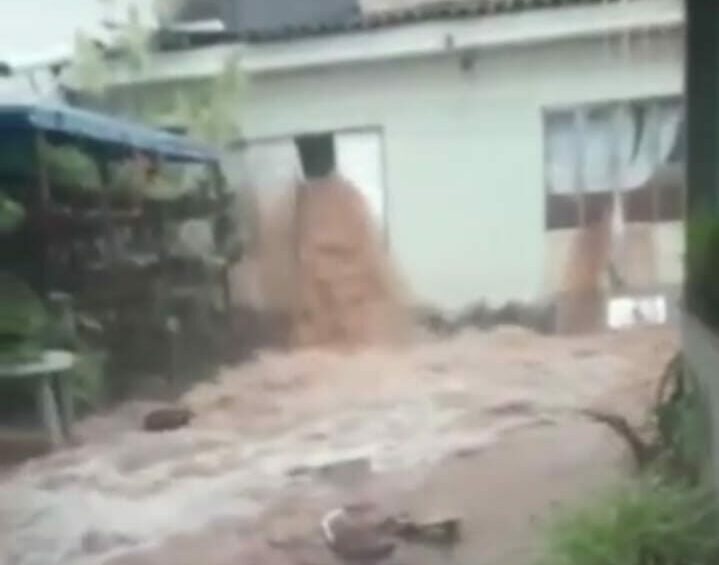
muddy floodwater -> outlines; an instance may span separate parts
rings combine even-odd
[[[619,476],[628,472],[623,445],[608,432],[577,413],[577,409],[589,407],[620,413],[639,425],[648,415],[659,374],[676,349],[676,335],[662,328],[572,338],[544,337],[516,328],[501,328],[488,333],[468,331],[444,340],[425,338],[403,349],[374,349],[348,355],[317,351],[259,353],[256,360],[222,371],[215,380],[195,386],[182,399],[197,415],[188,428],[157,434],[141,432],[141,421],[150,404],[135,402],[80,423],[81,446],[34,460],[4,474],[0,484],[0,562],[9,565],[204,563],[334,563],[333,558],[316,539],[317,516],[349,498],[365,496],[407,506],[417,503],[417,490],[427,493],[441,511],[462,514],[472,534],[455,562],[469,563],[484,550],[480,563],[494,562],[487,548],[501,546],[501,538],[523,536],[533,521],[574,484],[586,480],[587,469],[616,469]],[[359,476],[331,477],[312,472],[328,462],[347,459],[363,460],[368,466]],[[423,554],[412,557],[415,563],[447,562],[445,558]],[[512,502],[497,504],[497,490],[514,489]],[[509,544],[504,564],[523,563],[524,548],[512,558]],[[533,473],[532,489],[522,474]]]

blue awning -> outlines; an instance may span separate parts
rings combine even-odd
[[[59,105],[9,105],[0,107],[0,134],[18,130],[39,131],[58,134],[73,138],[84,139],[97,144],[137,150],[159,156],[165,159],[207,162],[220,160],[218,152],[210,146],[195,142],[184,137],[95,112]]]

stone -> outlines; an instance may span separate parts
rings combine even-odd
[[[405,518],[401,518],[396,521],[394,528],[396,535],[407,541],[425,543],[436,545],[448,546],[456,544],[460,540],[461,526],[461,520],[457,517],[452,516],[415,521]]]
[[[148,413],[145,417],[143,423],[143,430],[153,432],[174,430],[188,425],[194,415],[191,410],[183,407],[168,407],[154,410]]]
[[[329,511],[323,518],[321,523],[324,540],[327,544],[338,556],[349,560],[380,561],[391,556],[396,548],[396,543],[389,535],[386,527],[387,519],[381,516],[375,506],[370,504],[356,504]]]

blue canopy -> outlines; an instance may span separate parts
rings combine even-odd
[[[76,138],[85,139],[98,144],[133,149],[154,154],[170,160],[210,162],[219,160],[219,154],[209,146],[194,142],[184,137],[95,112],[59,105],[8,105],[0,107],[0,135],[11,130],[41,131]]]

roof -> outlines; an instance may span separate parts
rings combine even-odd
[[[103,146],[130,148],[159,155],[169,160],[190,161],[215,161],[219,158],[217,152],[208,146],[194,142],[184,137],[98,113],[60,105],[9,105],[0,107],[0,132],[17,131],[41,131],[73,138],[85,139]]]
[[[180,3],[176,19],[183,22],[204,20],[219,19],[223,11],[223,6],[226,0],[186,0]]]
[[[323,28],[340,30],[346,26],[361,21],[361,14],[357,0],[276,0],[272,1],[246,0],[232,0],[227,2],[225,25],[227,29],[250,37],[271,37],[275,34],[282,34],[294,31],[308,31]]]
[[[435,20],[449,20],[560,7],[613,3],[627,0],[223,0],[187,0],[184,11],[179,15],[182,20],[221,18],[227,31],[213,35],[215,39],[239,39],[251,42],[271,41],[389,27]],[[197,39],[201,41],[212,40],[213,36],[205,34]]]

